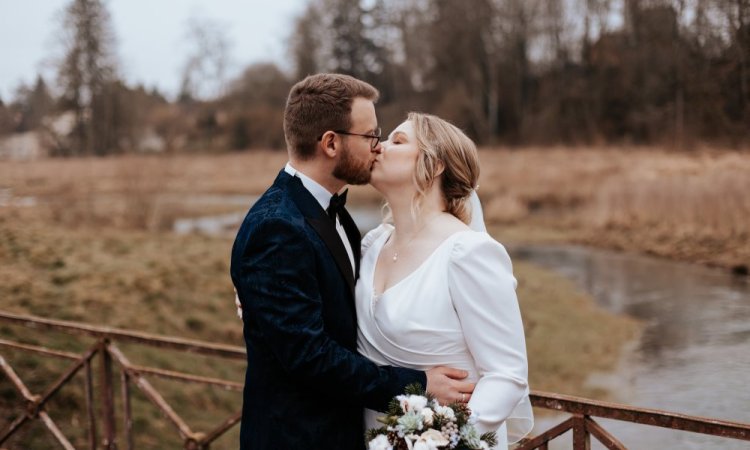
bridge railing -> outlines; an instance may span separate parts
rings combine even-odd
[[[234,360],[246,360],[245,350],[239,347],[157,335],[72,322],[19,315],[0,311],[0,322],[20,325],[41,331],[55,331],[95,338],[93,343],[84,353],[72,353],[0,338],[0,348],[13,349],[46,357],[70,360],[70,367],[41,393],[31,392],[8,359],[0,352],[0,369],[22,397],[17,417],[4,429],[0,429],[0,448],[22,427],[35,420],[40,421],[49,431],[53,439],[67,450],[76,449],[44,407],[54,395],[80,372],[84,373],[86,413],[88,425],[88,448],[118,449],[116,426],[117,416],[115,409],[115,375],[120,377],[122,411],[120,415],[125,443],[119,443],[119,448],[133,449],[133,419],[131,407],[132,387],[139,389],[173,426],[182,440],[185,449],[208,449],[210,444],[230,430],[241,419],[241,410],[235,413],[210,430],[194,431],[157,389],[148,381],[147,376],[220,387],[227,390],[241,391],[243,385],[239,382],[132,364],[117,343],[129,343]],[[99,357],[99,382],[95,383],[92,361]],[[94,386],[98,388],[99,405],[95,404]]]
[[[194,431],[146,377],[154,377],[211,386],[236,391],[243,390],[240,382],[133,364],[117,344],[126,343],[155,347],[225,359],[243,361],[246,357],[245,349],[239,347],[157,335],[66,321],[14,314],[0,311],[0,322],[28,327],[40,331],[55,331],[95,338],[94,342],[82,354],[58,350],[0,338],[0,347],[70,361],[69,367],[41,393],[31,392],[8,359],[0,352],[0,369],[22,399],[19,403],[17,417],[0,432],[0,447],[31,421],[40,421],[63,448],[70,450],[76,449],[47,411],[46,405],[52,397],[78,373],[83,371],[89,449],[134,449],[131,402],[133,386],[139,389],[152,404],[161,411],[182,440],[183,448],[193,450],[209,449],[210,445],[240,421],[242,411],[238,411],[208,431]],[[624,445],[593,419],[601,418],[750,441],[750,424],[732,422],[549,393],[532,391],[531,400],[534,407],[569,413],[570,417],[535,437],[526,439],[516,446],[516,450],[547,449],[549,442],[572,429],[573,449],[589,450],[592,436],[609,449],[626,449]],[[115,400],[115,375],[120,377],[122,411],[119,415],[123,428],[124,443],[117,443]],[[95,383],[92,361],[99,357],[99,382]],[[94,404],[97,396],[100,404]],[[95,386],[99,391],[95,397]]]
[[[535,391],[530,395],[534,407],[569,413],[570,417],[555,426],[535,437],[522,441],[515,450],[547,449],[549,442],[572,429],[573,449],[578,450],[589,450],[592,436],[608,449],[627,449],[624,445],[592,418],[609,419],[676,430],[685,431],[731,439],[750,441],[750,424],[725,421],[709,418],[680,414],[661,410],[641,408],[620,404],[597,401],[576,397]]]

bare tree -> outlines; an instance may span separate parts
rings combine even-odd
[[[180,100],[215,98],[224,94],[229,60],[230,43],[223,23],[206,18],[194,18],[189,20],[186,38],[190,50],[183,69],[180,93]]]
[[[320,36],[320,28],[319,24],[321,20],[317,3],[309,2],[304,13],[295,19],[294,30],[290,36],[289,43],[291,50],[291,56],[293,60],[295,68],[296,78],[301,79],[308,75],[319,72],[321,62],[318,53],[324,36]]]
[[[37,128],[41,125],[43,119],[52,111],[54,104],[54,100],[51,95],[43,78],[38,76],[34,87],[30,88],[23,84],[17,89],[15,103],[18,109],[19,115],[19,119],[14,130],[20,132],[33,130]]]
[[[65,153],[90,155],[106,153],[113,140],[111,122],[111,104],[106,98],[108,85],[116,79],[115,59],[113,51],[114,37],[108,11],[100,0],[72,0],[65,10],[63,20],[63,40],[65,47],[65,55],[58,68],[58,79],[63,91],[63,106],[74,111],[76,124],[73,132],[71,146]]]
[[[693,137],[748,142],[750,131],[750,0],[471,0],[372,0],[368,1],[310,0],[305,14],[297,22],[292,40],[298,76],[317,71],[343,71],[372,82],[384,93],[378,110],[384,124],[393,125],[409,109],[424,109],[452,120],[481,142],[531,143],[622,141],[636,143],[671,143],[679,148],[686,147]]]

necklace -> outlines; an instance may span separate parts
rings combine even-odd
[[[431,216],[424,220],[423,224],[412,236],[402,247],[402,250],[408,248],[409,246],[419,234],[427,225],[433,218],[438,216],[441,213],[438,213]],[[398,262],[399,252],[397,249],[392,256],[392,262]],[[394,235],[388,237],[390,241],[390,238]],[[395,241],[394,246],[395,248]]]

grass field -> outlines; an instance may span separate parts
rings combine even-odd
[[[488,221],[499,227],[514,240],[556,239],[616,249],[624,249],[666,257],[746,271],[750,263],[750,169],[750,154],[715,150],[690,153],[671,153],[653,149],[531,149],[522,150],[486,149],[481,151],[482,172],[479,191]],[[74,227],[85,225],[154,230],[169,228],[174,218],[222,212],[228,207],[219,205],[190,204],[186,200],[197,194],[234,195],[260,194],[287,160],[284,152],[258,151],[212,156],[181,156],[169,158],[134,156],[100,159],[47,160],[31,162],[0,162],[0,188],[8,189],[17,197],[31,196],[37,199],[44,214],[54,223]],[[377,204],[381,199],[369,186],[352,188],[353,201]]]

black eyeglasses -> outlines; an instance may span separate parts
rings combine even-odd
[[[377,128],[374,134],[365,134],[349,132],[344,130],[331,130],[335,133],[344,135],[359,136],[369,138],[371,139],[370,145],[371,149],[375,149],[380,141],[381,137],[381,128]],[[322,140],[322,135],[318,137],[318,141]]]

